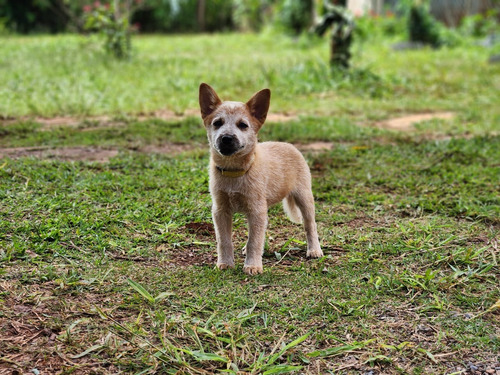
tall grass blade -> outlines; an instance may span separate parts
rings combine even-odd
[[[310,333],[308,333],[294,340],[288,344],[277,353],[271,356],[267,362],[267,366],[271,365],[286,352],[290,349],[298,345],[304,341],[309,337]]]
[[[143,286],[136,282],[130,279],[127,279],[127,281],[131,287],[135,290],[149,302],[152,303],[156,302],[155,301],[155,299]]]
[[[284,365],[275,365],[277,366],[273,366],[269,369],[263,372],[263,375],[278,374],[280,374],[292,372],[301,370],[304,366]]]
[[[371,339],[366,341],[353,344],[344,345],[336,347],[311,352],[306,355],[309,357],[326,357],[333,356],[341,354],[362,348],[375,340]]]

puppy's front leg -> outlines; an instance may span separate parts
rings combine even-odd
[[[213,204],[212,213],[216,235],[217,249],[218,254],[217,267],[222,270],[229,268],[234,268],[234,251],[232,241],[232,213],[227,208],[221,207],[216,204]]]
[[[265,233],[267,225],[267,207],[260,207],[260,208],[251,212],[247,215],[249,231],[249,238],[245,247],[246,249],[246,257],[243,271],[250,275],[255,275],[263,272],[262,259],[265,241]]]

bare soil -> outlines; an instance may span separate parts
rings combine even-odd
[[[105,162],[119,154],[117,149],[83,146],[54,148],[50,147],[30,147],[0,148],[0,157],[18,158],[23,157],[33,157],[43,159],[55,159],[71,161],[85,160],[86,161]],[[420,122],[435,119],[452,119],[455,115],[450,112],[439,112],[435,113],[426,113],[414,114],[390,119],[374,124],[381,128],[407,132],[415,129],[414,125]],[[81,125],[83,121],[97,122],[99,127],[107,127],[118,126],[119,122],[113,120],[112,116],[74,117],[59,116],[51,118],[23,118],[27,120],[32,120],[42,124],[45,129],[64,126],[73,127]],[[136,150],[140,152],[176,155],[183,152],[199,149],[199,145],[168,143],[160,145],[148,145]],[[181,119],[192,116],[198,116],[198,110],[193,109],[178,113],[168,110],[161,110],[151,113],[137,115],[137,120],[144,121],[150,118],[157,118],[166,120]],[[333,149],[334,142],[318,141],[309,143],[297,143],[296,145],[299,150],[307,152],[321,152]],[[294,120],[297,116],[285,113],[269,113],[268,122],[284,122]],[[23,119],[0,119],[0,125],[6,125]],[[81,130],[88,131],[88,127]]]
[[[118,155],[118,150],[114,149],[108,149],[92,147],[64,147],[60,148],[38,147],[27,147],[5,148],[0,148],[0,158],[7,157],[11,158],[32,157],[42,159],[54,159],[72,161],[84,160],[100,162],[107,162],[109,159]]]
[[[14,159],[25,157],[32,157],[40,159],[53,159],[69,161],[84,161],[107,162],[112,158],[118,155],[119,150],[112,148],[105,148],[82,146],[77,146],[73,147],[63,147],[59,148],[47,147],[28,147],[0,148],[0,158],[7,157]],[[147,145],[134,151],[143,153],[154,154],[177,155],[184,152],[198,150],[204,150],[199,145],[171,143],[159,145]],[[314,142],[307,144],[296,144],[297,148],[302,151],[309,152],[318,152],[331,150],[334,146],[334,142]]]
[[[26,116],[18,118],[0,118],[0,125],[7,125],[18,122],[27,121],[33,121],[42,125],[42,129],[49,129],[62,126],[73,127],[80,126],[84,121],[94,123],[98,123],[104,126],[109,126],[118,123],[115,119],[120,116],[99,115],[101,116],[57,116],[49,118],[43,117],[36,117]],[[140,121],[144,121],[155,118],[167,121],[176,120],[181,120],[190,117],[200,117],[199,109],[188,109],[182,112],[177,112],[166,109],[162,109],[149,113],[140,113],[136,115],[125,116]],[[297,119],[296,115],[285,113],[269,113],[267,117],[267,121],[272,122],[285,122]]]
[[[295,144],[295,145],[298,149],[302,151],[313,152],[319,152],[332,150],[334,146],[334,142],[318,141],[317,142],[305,143],[299,143]]]
[[[177,155],[184,152],[191,151],[199,149],[205,149],[207,148],[202,148],[198,145],[189,144],[169,143],[159,145],[147,145],[138,149],[139,152],[151,154],[158,154]]]
[[[386,120],[376,123],[376,126],[385,129],[395,130],[402,131],[410,131],[415,130],[414,126],[418,123],[431,120],[438,119],[449,120],[454,118],[455,114],[451,112],[440,112],[432,113],[427,113],[413,114]]]

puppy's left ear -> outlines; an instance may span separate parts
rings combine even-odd
[[[252,97],[246,104],[249,109],[252,116],[254,117],[262,124],[265,122],[269,108],[270,104],[271,91],[268,89],[263,89],[252,96]]]

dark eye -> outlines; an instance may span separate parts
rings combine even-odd
[[[248,128],[248,125],[246,123],[242,122],[241,121],[238,125],[239,128],[243,130]]]
[[[220,120],[216,120],[213,124],[214,127],[218,128],[222,126],[223,125],[223,121],[219,119]]]

